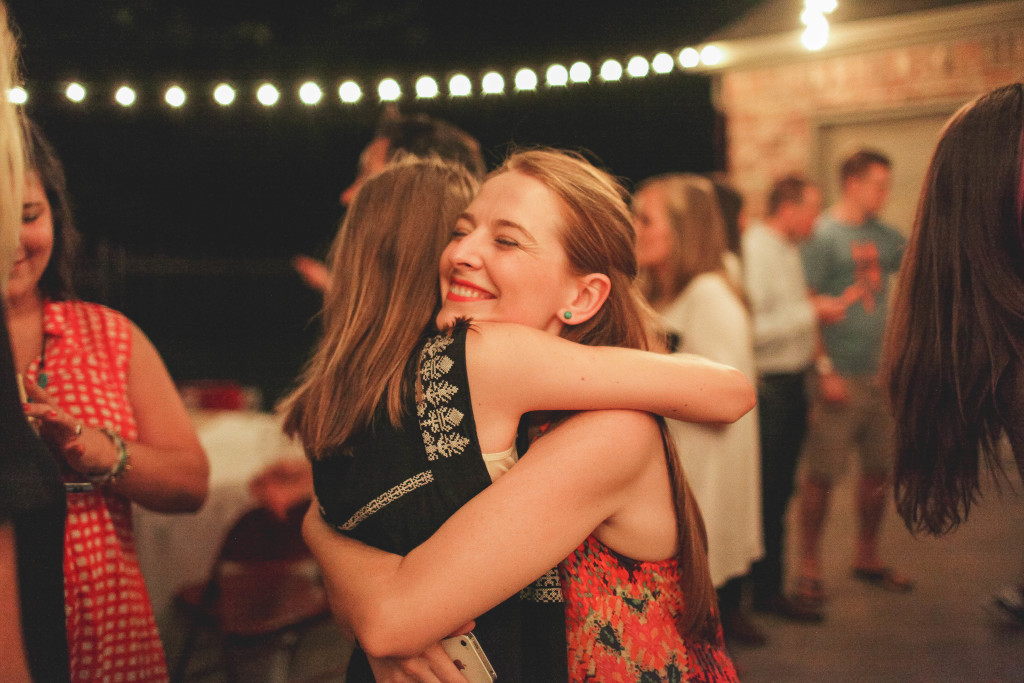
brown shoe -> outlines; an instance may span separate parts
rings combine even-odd
[[[727,641],[740,645],[750,647],[759,647],[767,644],[767,639],[763,632],[741,611],[736,610],[721,614],[721,619],[724,636]]]
[[[776,594],[764,600],[755,600],[752,607],[756,612],[771,614],[791,621],[803,623],[819,623],[824,620],[824,616],[820,609],[813,605],[781,594]]]

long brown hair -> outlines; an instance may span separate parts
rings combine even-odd
[[[1009,408],[1024,401],[1018,387],[1024,371],[1024,242],[1019,194],[1022,182],[1024,86],[1018,83],[997,89],[965,106],[947,123],[929,166],[918,205],[914,228],[904,259],[884,345],[883,369],[896,422],[895,498],[899,512],[911,530],[939,534],[949,532],[965,520],[979,492],[980,457],[996,472],[1003,471],[992,450],[1009,418]],[[1024,453],[1015,453],[1019,465],[1024,463]]]
[[[299,387],[281,403],[287,433],[299,436],[309,457],[316,459],[343,446],[349,438],[369,425],[378,405],[385,400],[390,421],[395,427],[401,423],[403,399],[411,389],[405,368],[421,335],[430,325],[439,301],[438,262],[459,214],[466,208],[476,190],[476,182],[460,163],[411,157],[394,161],[381,173],[365,182],[354,199],[333,242],[328,259],[331,277],[321,314],[325,333],[304,371]]]
[[[39,126],[25,117],[25,140],[27,156],[27,169],[36,174],[50,206],[53,234],[53,244],[49,260],[38,282],[38,288],[45,297],[57,301],[75,299],[73,277],[78,248],[81,238],[73,220],[69,195],[63,166],[55,150]]]
[[[576,274],[604,273],[613,283],[608,298],[596,316],[581,325],[565,325],[562,336],[576,342],[591,345],[609,345],[647,349],[652,331],[657,325],[656,316],[645,301],[635,282],[637,271],[634,231],[624,189],[613,177],[595,167],[579,155],[562,151],[539,149],[514,153],[492,175],[513,171],[538,179],[562,200],[564,226],[559,235],[571,268]],[[686,611],[681,626],[684,632],[705,635],[715,604],[715,593],[708,567],[706,531],[701,513],[681,467],[674,445],[663,419],[658,418],[665,446],[665,455],[671,480],[675,507],[682,590],[686,598]]]
[[[662,197],[673,235],[673,242],[668,264],[669,280],[667,284],[661,283],[650,268],[644,268],[640,275],[641,289],[650,302],[670,302],[683,291],[693,278],[703,273],[724,270],[723,258],[728,248],[725,223],[711,180],[697,175],[684,173],[673,173],[654,177],[643,182],[636,188],[636,194],[646,190],[657,190]],[[727,278],[739,298],[743,300],[731,279]]]

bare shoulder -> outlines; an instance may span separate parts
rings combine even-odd
[[[549,338],[558,339],[554,336],[527,326],[515,323],[497,322],[477,322],[473,321],[468,328],[467,338],[475,339],[477,343],[485,343],[499,345],[506,345]]]
[[[615,453],[621,456],[632,453],[642,458],[655,449],[660,453],[661,443],[661,432],[657,419],[649,413],[630,410],[596,410],[577,413],[558,425],[553,431],[571,432],[595,446],[597,451],[606,451]]]
[[[477,359],[496,359],[507,363],[533,357],[535,352],[562,341],[560,338],[520,324],[496,322],[473,322],[468,328],[466,338],[467,356]]]

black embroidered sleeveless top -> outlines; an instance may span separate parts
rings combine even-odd
[[[324,520],[339,531],[365,543],[396,554],[405,554],[429,538],[453,513],[491,483],[480,449],[473,416],[465,358],[467,323],[459,323],[452,331],[424,337],[415,363],[410,361],[407,373],[410,384],[420,383],[398,429],[390,424],[385,406],[379,406],[371,426],[346,444],[344,452],[333,453],[313,463],[314,486]],[[564,614],[557,572],[555,568],[519,594],[477,618],[474,632],[502,681],[565,681],[567,673]],[[347,681],[373,681],[373,677],[362,653],[358,649],[349,668]]]

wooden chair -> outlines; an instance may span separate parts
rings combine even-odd
[[[266,508],[256,508],[244,514],[229,530],[206,582],[185,587],[175,598],[177,604],[189,617],[184,643],[174,663],[171,680],[175,683],[182,683],[200,630],[211,629],[219,639],[226,669],[230,681],[232,650],[239,649],[257,653],[268,662],[260,679],[266,681],[285,680],[299,639],[308,628],[329,617],[329,605],[317,565],[301,537],[301,524],[308,505],[307,501],[292,506],[283,519]],[[259,667],[258,661],[243,661],[248,668]],[[253,681],[251,674],[245,674],[245,683]],[[252,658],[243,654],[243,660]]]

